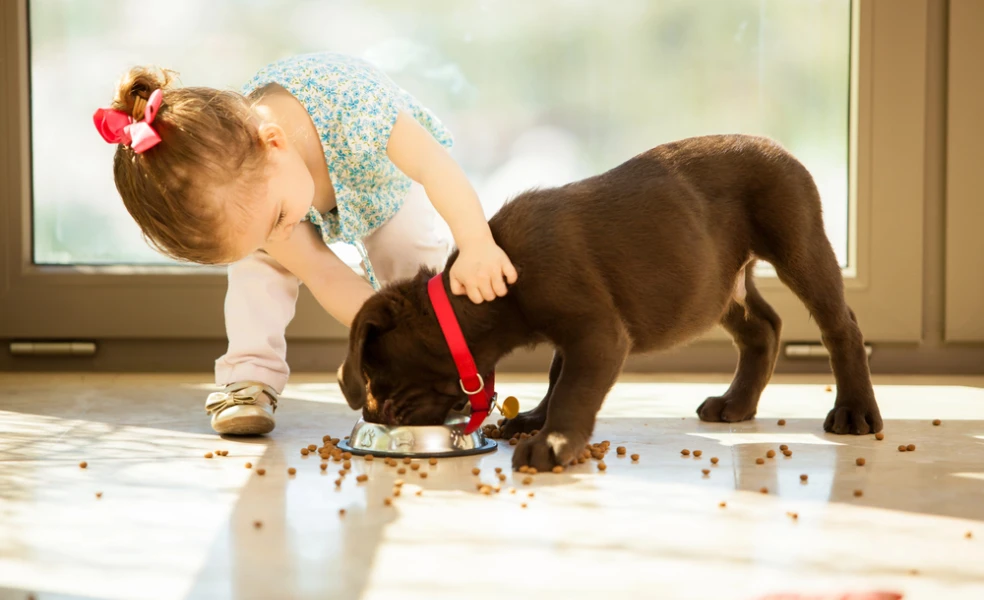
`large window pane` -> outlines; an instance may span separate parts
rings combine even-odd
[[[826,228],[843,266],[847,256],[848,127],[851,1],[847,0],[705,0],[701,1],[603,0],[426,0],[367,0],[360,2],[248,0],[172,0],[149,11],[145,3],[121,1],[30,0],[35,261],[39,263],[165,263],[144,242],[120,202],[111,179],[112,147],[102,141],[91,125],[92,110],[109,103],[116,78],[133,64],[156,64],[180,71],[182,83],[237,89],[258,68],[285,55],[326,50],[348,52],[374,61],[448,123],[457,140],[454,153],[477,188],[490,215],[512,194],[532,186],[563,183],[606,170],[643,150],[666,141],[706,133],[741,132],[773,136],[804,161],[816,179],[824,201]]]

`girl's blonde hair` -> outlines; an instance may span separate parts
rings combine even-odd
[[[128,211],[152,246],[172,258],[200,264],[220,264],[227,261],[227,247],[219,231],[229,231],[229,226],[220,226],[229,213],[222,205],[208,199],[208,192],[215,187],[227,185],[255,173],[263,163],[264,147],[259,137],[249,102],[242,94],[203,87],[170,87],[176,73],[153,67],[135,67],[120,80],[112,106],[138,120],[143,118],[145,105],[152,92],[160,88],[164,97],[152,125],[162,139],[160,143],[139,154],[126,144],[118,145],[114,159],[114,176],[117,189]],[[250,180],[239,181],[246,187]]]

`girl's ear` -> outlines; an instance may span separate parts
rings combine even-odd
[[[267,149],[272,149],[285,150],[288,146],[288,141],[285,130],[276,123],[266,122],[259,126],[258,130],[258,134],[261,141]]]

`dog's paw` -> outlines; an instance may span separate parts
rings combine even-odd
[[[540,431],[537,435],[522,441],[516,447],[512,461],[513,469],[517,470],[524,466],[536,468],[540,472],[548,471],[558,465],[566,466],[576,458],[578,452],[584,448],[589,436],[576,433],[554,431],[550,432]]]
[[[502,438],[507,439],[517,434],[524,433],[530,433],[535,430],[542,429],[546,419],[545,414],[539,414],[532,410],[520,414],[513,418],[506,421],[500,429],[502,433]]]
[[[697,409],[697,413],[701,421],[710,422],[737,422],[751,419],[755,416],[757,409],[757,400],[735,396],[708,397]]]
[[[842,402],[839,398],[835,403],[834,407],[828,414],[824,423],[824,431],[829,433],[861,435],[880,432],[883,428],[883,422],[877,404],[873,399],[857,402]]]

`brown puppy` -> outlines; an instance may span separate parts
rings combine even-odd
[[[732,334],[740,354],[734,381],[722,396],[707,398],[696,411],[702,420],[733,422],[751,419],[778,357],[781,320],[755,288],[751,268],[758,257],[773,264],[781,280],[801,298],[820,328],[837,384],[837,398],[823,426],[827,432],[862,434],[883,429],[873,392],[861,331],[844,298],[841,272],[823,227],[819,194],[807,169],[777,144],[764,138],[734,135],[692,138],[656,147],[601,175],[558,188],[525,192],[507,204],[489,221],[493,235],[520,273],[506,297],[476,306],[462,295],[450,300],[481,374],[491,371],[499,359],[516,348],[546,342],[555,347],[547,394],[538,406],[505,424],[506,432],[541,430],[516,448],[513,466],[531,465],[541,470],[570,462],[588,441],[604,398],[616,380],[628,354],[668,348],[686,342],[719,323]],[[355,317],[340,385],[350,405],[371,420],[395,424],[439,424],[453,407],[465,403],[455,367],[428,298],[425,284],[432,273],[423,271],[413,279],[392,284],[368,300]]]

